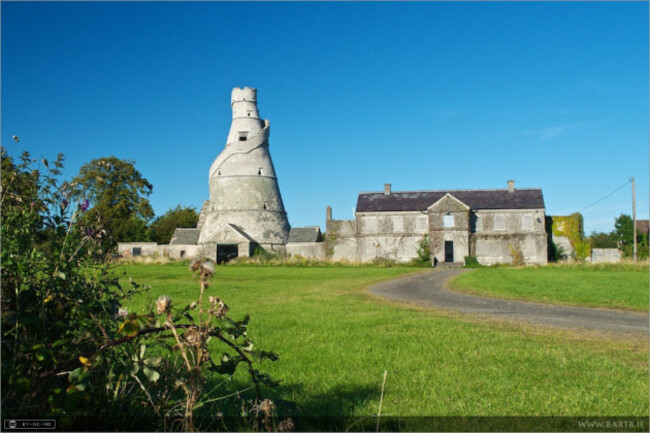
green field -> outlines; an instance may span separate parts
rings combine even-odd
[[[249,335],[260,349],[277,351],[281,360],[261,364],[260,369],[283,381],[275,396],[294,401],[301,409],[303,415],[356,417],[377,415],[384,370],[388,371],[381,415],[409,416],[586,415],[648,415],[648,349],[646,340],[608,340],[492,322],[478,322],[444,313],[387,302],[373,297],[364,289],[370,284],[414,271],[406,268],[353,268],[250,267],[226,266],[218,267],[208,294],[222,297],[231,308],[230,316],[234,318],[250,313]],[[153,287],[149,293],[130,303],[131,310],[144,312],[148,302],[165,293],[181,306],[197,298],[198,285],[185,264],[164,265],[121,265],[118,271]],[[336,429],[346,429],[345,422]]]
[[[614,308],[641,311],[649,311],[649,275],[647,266],[608,265],[610,266],[551,266],[535,268],[483,268],[460,275],[450,282],[450,288],[461,291],[502,298],[582,306]]]

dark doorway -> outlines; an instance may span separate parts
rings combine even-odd
[[[449,263],[454,261],[453,246],[453,241],[445,241],[445,262],[449,262]]]
[[[238,257],[238,244],[217,244],[217,263],[220,264],[229,261],[234,258]]]
[[[132,250],[132,256],[140,256],[142,254],[142,250],[141,247],[133,247]]]

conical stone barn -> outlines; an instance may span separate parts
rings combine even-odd
[[[209,200],[204,202],[197,227],[200,231],[197,243],[202,246],[204,256],[216,258],[218,262],[237,256],[250,256],[258,245],[269,251],[283,251],[289,235],[290,227],[279,188],[276,174],[269,150],[270,121],[260,119],[257,103],[257,93],[255,88],[246,87],[240,88],[236,87],[232,91],[231,99],[232,115],[232,122],[225,147],[212,164],[209,171]]]

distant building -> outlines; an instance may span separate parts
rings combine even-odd
[[[527,264],[547,264],[547,237],[545,229],[545,206],[541,189],[515,189],[513,181],[508,181],[508,188],[491,190],[460,190],[408,191],[392,192],[390,184],[386,184],[383,192],[359,193],[354,220],[333,220],[328,207],[326,235],[336,240],[331,248],[333,258],[366,261],[383,258],[405,262],[417,257],[418,244],[427,234],[432,258],[436,262],[463,263],[465,256],[475,256],[481,264],[511,263],[516,254],[521,255]]]

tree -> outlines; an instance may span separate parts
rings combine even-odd
[[[623,251],[625,256],[632,256],[633,236],[633,220],[628,214],[621,214],[615,221],[614,226],[614,230],[612,233],[618,244],[619,248]]]
[[[110,157],[95,159],[81,167],[78,175],[73,179],[72,184],[75,188],[75,194],[89,210],[83,216],[85,222],[95,221],[102,225],[107,232],[109,237],[104,245],[109,247],[114,246],[117,241],[139,241],[146,240],[146,225],[154,215],[153,209],[146,197],[151,194],[153,187],[134,166],[135,162],[130,160],[122,160],[110,155]]]
[[[589,237],[589,241],[592,243],[592,248],[617,248],[617,239],[613,233],[608,233],[593,231]]]
[[[157,218],[149,227],[149,237],[151,241],[166,244],[170,242],[173,233],[176,228],[195,228],[198,221],[198,214],[195,207],[183,207],[179,205],[174,208],[169,210],[163,215]]]
[[[623,251],[625,257],[631,257],[633,254],[633,241],[634,237],[633,230],[634,227],[632,218],[626,214],[622,214],[615,220],[614,229],[612,235],[618,243],[618,247]],[[648,235],[637,230],[637,254],[638,258],[644,258],[648,257]]]

